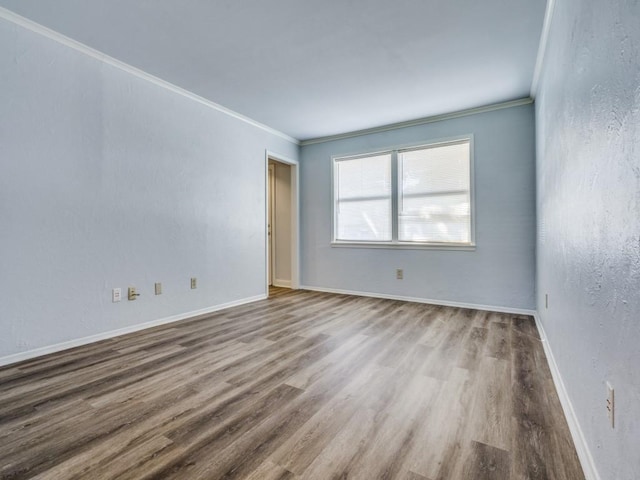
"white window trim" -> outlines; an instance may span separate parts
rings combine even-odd
[[[331,160],[332,171],[331,194],[331,246],[345,248],[421,249],[430,250],[449,250],[472,251],[476,250],[475,233],[475,226],[476,208],[475,204],[474,139],[473,133],[460,136],[436,139],[426,142],[398,145],[387,148],[349,154],[332,155]],[[398,153],[403,151],[457,143],[469,140],[470,154],[470,243],[406,242],[398,241],[398,168],[397,159]],[[351,241],[337,240],[335,237],[337,229],[336,200],[337,163],[342,160],[353,159],[391,153],[392,187],[392,241]]]

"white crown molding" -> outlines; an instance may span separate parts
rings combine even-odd
[[[150,74],[133,66],[116,59],[97,50],[17,14],[3,7],[0,7],[0,17],[19,26],[77,51],[104,63],[119,69],[137,77],[150,82],[160,87],[216,110],[229,116],[297,145],[301,144],[297,139],[207,99],[196,94]]]
[[[104,340],[166,324],[188,319],[192,319],[199,316],[210,314],[217,311],[266,299],[267,294],[262,294],[255,296],[246,298],[198,310],[172,316],[98,334],[78,339],[68,341],[23,352],[18,353],[0,358],[0,367],[9,365],[45,355],[50,354]]]
[[[552,376],[569,428],[586,480],[600,480],[594,461],[589,449],[572,404],[556,362],[538,313],[535,313],[534,317],[541,339],[543,347]]]
[[[546,53],[546,49],[551,27],[555,5],[555,0],[547,0],[543,26],[540,38],[537,55],[530,92],[530,96],[534,99],[536,98],[538,86],[544,62],[544,58]]]
[[[454,307],[504,313],[513,314],[528,315],[533,316],[536,312],[533,310],[499,306],[495,306],[439,300],[416,297],[403,296],[380,293],[357,291],[322,287],[310,286],[300,286],[300,289],[323,292],[368,297],[378,298],[428,304],[434,305]]]
[[[473,115],[509,108],[516,107],[533,103],[533,99],[529,97],[525,98],[463,110],[455,112],[406,121],[377,127],[339,134],[300,141],[300,145],[303,146],[334,141],[349,138],[367,135],[415,126],[432,123]]]

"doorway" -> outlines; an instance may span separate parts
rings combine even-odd
[[[271,287],[291,288],[298,288],[299,284],[298,269],[298,164],[266,152],[267,173],[266,184],[267,188],[266,231],[266,261],[267,293]]]

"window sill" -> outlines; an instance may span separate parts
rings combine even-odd
[[[357,242],[335,241],[331,243],[331,247],[348,248],[390,249],[430,250],[448,250],[471,251],[476,251],[476,244],[440,244],[432,243],[428,244],[424,243],[394,242]]]

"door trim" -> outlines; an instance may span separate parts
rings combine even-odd
[[[265,285],[267,296],[269,288],[269,241],[268,237],[269,205],[270,186],[269,183],[269,161],[270,159],[290,166],[291,184],[291,237],[290,241],[291,247],[291,289],[298,289],[300,285],[300,264],[299,257],[300,253],[299,230],[299,162],[287,157],[265,149],[264,173],[265,175],[265,229],[264,233],[265,243]]]
[[[276,199],[275,192],[275,164],[268,164],[268,194],[267,217],[267,239],[268,245],[267,256],[267,270],[268,286],[273,286],[275,282],[275,277],[274,273],[276,262],[275,253],[276,255],[275,242],[276,242],[275,235],[276,231],[275,218]]]

